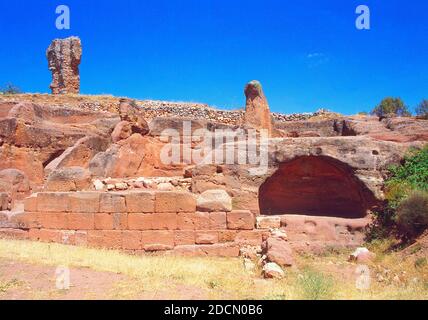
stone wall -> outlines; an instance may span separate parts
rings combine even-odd
[[[247,245],[261,246],[263,234],[268,230],[255,230],[255,216],[249,211],[239,210],[227,212],[197,212],[196,201],[193,195],[187,192],[157,192],[102,193],[92,192],[62,193],[40,193],[25,200],[25,213],[19,219],[20,228],[28,231],[28,238],[31,240],[116,249],[137,252],[169,251],[177,254],[192,255],[238,256],[240,246]]]

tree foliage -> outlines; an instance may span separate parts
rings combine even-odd
[[[407,116],[411,116],[411,114],[402,99],[400,98],[386,97],[388,98],[383,99],[380,104],[373,109],[372,114],[376,115],[380,117],[391,116],[401,116],[405,117]]]
[[[416,112],[419,117],[425,118],[423,119],[428,119],[428,100],[424,99],[418,106],[417,105]]]
[[[22,92],[20,88],[16,86],[11,83],[8,83],[4,88],[0,88],[0,93],[6,95],[10,95],[23,93]]]

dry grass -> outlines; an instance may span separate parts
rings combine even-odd
[[[51,266],[66,265],[72,268],[86,267],[97,271],[112,272],[124,275],[129,279],[116,284],[110,294],[111,299],[131,299],[141,297],[149,298],[154,297],[169,299],[180,299],[180,293],[187,290],[194,293],[193,298],[208,299],[413,299],[428,299],[428,265],[415,266],[414,262],[405,260],[394,254],[385,254],[382,244],[372,249],[377,251],[377,259],[370,267],[372,280],[370,290],[359,291],[355,286],[356,274],[356,265],[346,262],[349,251],[340,252],[332,251],[323,256],[298,256],[296,268],[286,270],[286,278],[282,280],[264,280],[258,275],[252,275],[244,270],[242,260],[235,258],[196,258],[165,256],[131,256],[116,251],[98,250],[78,247],[22,241],[0,240],[0,257],[34,264]]]

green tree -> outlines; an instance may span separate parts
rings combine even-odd
[[[428,119],[428,100],[426,99],[425,99],[417,106],[416,111],[417,115],[420,117],[425,118],[423,119]]]
[[[388,97],[384,99],[383,99],[379,105],[375,107],[373,111],[371,113],[380,117],[391,116],[402,116],[404,117],[411,116],[411,114],[401,98],[398,98]]]
[[[21,89],[20,88],[16,86],[11,83],[8,83],[5,87],[0,89],[0,93],[6,95],[18,94],[22,93]]]

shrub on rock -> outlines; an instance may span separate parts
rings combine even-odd
[[[405,238],[410,239],[414,239],[425,231],[428,227],[428,192],[414,191],[410,196],[401,203],[397,210],[396,218],[396,222],[399,230]]]

